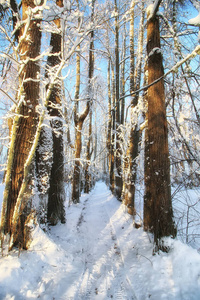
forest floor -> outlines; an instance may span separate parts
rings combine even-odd
[[[200,255],[198,251],[184,244],[178,240],[173,240],[169,238],[166,240],[171,248],[170,252],[153,255],[153,245],[151,241],[151,236],[144,232],[142,228],[134,229],[132,217],[126,213],[125,208],[110,192],[104,182],[98,182],[89,195],[83,194],[79,204],[70,204],[66,201],[66,224],[61,224],[50,228],[47,234],[37,226],[33,233],[33,240],[29,250],[19,253],[15,250],[0,257],[0,300],[24,300],[28,299],[57,300],[104,300],[108,299],[121,300],[150,300],[200,300]]]

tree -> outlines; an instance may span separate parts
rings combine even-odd
[[[1,221],[1,239],[5,233],[11,236],[10,249],[15,245],[21,248],[27,248],[29,237],[26,233],[26,223],[31,212],[31,195],[33,182],[32,181],[31,173],[34,172],[34,164],[29,170],[29,174],[25,173],[25,164],[29,156],[31,147],[32,147],[36,131],[38,119],[38,115],[36,109],[39,99],[39,79],[40,67],[38,61],[40,52],[41,38],[41,34],[40,25],[41,21],[37,16],[37,12],[34,14],[32,8],[36,8],[35,7],[34,1],[22,1],[22,17],[23,23],[19,33],[19,56],[22,63],[22,67],[19,71],[19,86],[16,98],[15,116],[13,120],[10,147],[8,156],[7,171],[5,181],[5,188]],[[20,193],[25,180],[26,187],[22,197]]]
[[[164,83],[163,79],[148,88],[147,101],[148,99],[148,110],[147,114],[148,128],[146,134],[145,167],[145,185],[144,208],[144,229],[154,233],[154,240],[158,249],[162,248],[161,238],[165,236],[175,236],[176,232],[173,220],[173,215],[171,198],[170,179],[170,170],[168,144],[168,137],[165,102]],[[162,55],[160,45],[159,18],[156,14],[158,9],[158,3],[155,3],[155,5],[150,7],[147,15],[148,19],[147,26],[147,43],[148,65],[148,85],[164,75],[162,60]]]
[[[120,81],[119,83],[120,75],[119,53],[119,18],[118,13],[119,15],[117,4],[117,0],[115,0],[114,4],[115,16],[115,92],[115,98],[116,96],[115,103],[115,111],[116,133],[116,141],[115,162],[116,167],[115,178],[115,194],[117,198],[117,199],[121,201],[122,190],[123,186],[122,173],[122,157],[121,140],[121,136],[120,138],[121,131],[120,127],[121,123],[120,104]]]
[[[56,84],[54,84],[49,100],[48,107],[48,111],[51,118],[51,122],[53,145],[53,151],[52,164],[50,178],[50,183],[48,199],[48,205],[47,218],[48,222],[52,225],[56,225],[60,220],[63,224],[65,222],[65,218],[64,203],[65,198],[64,181],[64,156],[63,133],[62,106],[62,100],[61,102],[62,93],[61,82],[58,78]],[[58,17],[54,22],[57,28],[57,32],[52,32],[51,35],[50,46],[52,47],[51,52],[47,59],[46,76],[50,78],[50,74],[52,70],[57,70],[61,62],[62,50],[62,38],[60,30],[61,26],[61,21]],[[63,7],[63,0],[56,0],[56,4],[60,7]]]
[[[84,111],[79,115],[78,111],[78,107],[80,92],[80,60],[79,53],[77,54],[76,63],[76,80],[75,101],[74,110],[73,115],[74,113],[75,133],[75,161],[73,173],[72,190],[72,201],[77,204],[80,200],[80,195],[81,167],[80,160],[82,148],[82,131],[84,122],[91,110],[92,96],[91,98],[92,88],[92,81],[94,69],[94,43],[93,39],[94,37],[94,33],[93,28],[90,33],[91,38],[90,42],[89,53],[89,69],[88,78],[89,76],[88,83],[88,92],[86,104]],[[88,161],[90,158],[90,143],[91,129],[92,123],[90,122],[89,131],[88,151],[87,155]],[[89,165],[86,165],[86,177],[90,176],[89,175],[88,170]],[[92,19],[93,21],[94,5],[94,0],[92,3]],[[80,19],[78,19],[78,23],[80,23]],[[90,115],[90,120],[91,120],[92,115]],[[80,45],[78,49],[80,50]],[[87,192],[89,190],[86,188]]]
[[[125,169],[126,175],[126,185],[125,190],[124,201],[128,208],[128,213],[134,216],[135,212],[135,190],[137,171],[137,158],[139,151],[140,130],[139,125],[138,115],[139,113],[137,107],[138,105],[139,93],[134,94],[134,92],[140,88],[141,75],[142,71],[142,54],[143,48],[144,26],[144,2],[142,2],[141,13],[141,18],[139,30],[138,49],[136,65],[135,67],[134,41],[134,8],[136,2],[132,1],[131,6],[130,34],[130,94],[132,95],[131,106],[131,126],[129,139],[129,143],[127,151],[127,165]]]
[[[88,135],[88,139],[86,149],[86,158],[85,177],[85,182],[84,191],[85,193],[89,193],[92,184],[91,181],[91,176],[89,173],[89,169],[91,158],[92,151],[91,150],[92,127],[92,107],[93,106],[91,105],[89,115],[89,122]],[[93,93],[94,78],[93,80],[94,72],[94,30],[91,30],[90,37],[89,55],[88,74],[88,96],[90,103],[92,104],[93,100]],[[94,6],[95,0],[92,1],[92,5],[91,22],[95,21],[94,20]]]

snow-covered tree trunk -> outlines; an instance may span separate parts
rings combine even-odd
[[[37,186],[39,198],[39,203],[37,209],[37,214],[38,222],[41,224],[47,224],[47,214],[48,200],[48,196],[50,184],[50,178],[51,174],[52,162],[53,154],[52,156],[53,142],[53,138],[49,120],[48,121],[47,116],[45,116],[46,118],[43,125],[41,129],[39,142],[38,145],[36,152],[36,166]]]
[[[16,97],[17,101],[17,106],[15,110],[15,115],[12,127],[10,147],[8,155],[8,161],[5,182],[5,187],[1,223],[1,231],[2,235],[7,233],[12,237],[11,248],[15,245],[21,248],[26,248],[29,237],[26,233],[25,223],[31,211],[32,181],[34,174],[34,165],[28,167],[28,174],[25,166],[30,154],[36,132],[38,120],[38,116],[36,109],[39,99],[39,76],[40,68],[37,57],[39,56],[40,52],[41,39],[40,20],[35,17],[32,10],[35,6],[34,0],[22,1],[22,20],[25,21],[20,30],[19,37],[19,43],[18,48],[22,67],[19,72],[19,89]],[[23,185],[23,192],[21,188]]]
[[[137,158],[139,151],[140,130],[138,122],[139,122],[138,117],[138,108],[137,110],[139,94],[132,95],[131,106],[131,127],[129,139],[129,146],[127,155],[128,163],[128,170],[126,170],[127,174],[127,182],[125,192],[125,204],[127,205],[129,214],[134,215],[135,213],[135,188],[137,173]],[[135,67],[134,52],[134,2],[133,0],[131,10],[130,33],[130,94],[133,94],[135,90],[139,90],[140,86],[142,67],[142,58],[144,30],[144,2],[142,2],[141,13],[141,19],[140,23],[138,44],[137,59],[137,63]]]

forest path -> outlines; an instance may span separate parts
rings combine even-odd
[[[79,211],[75,214],[67,216],[67,223],[63,227],[69,228],[68,224],[70,221],[71,234],[74,234],[74,239],[70,238],[66,239],[66,244],[64,241],[64,231],[58,231],[56,227],[51,229],[51,236],[57,244],[62,240],[62,246],[66,252],[66,256],[69,251],[74,255],[74,262],[76,267],[70,277],[70,281],[68,278],[70,273],[66,273],[66,286],[69,281],[72,285],[71,290],[66,299],[85,300],[101,299],[132,300],[137,299],[126,272],[123,254],[120,248],[120,242],[115,230],[121,231],[124,236],[124,226],[117,228],[114,227],[118,217],[117,212],[120,206],[120,202],[115,199],[105,185],[97,184],[92,192],[88,195],[84,195],[80,204],[76,205]],[[125,223],[130,224],[130,219],[124,219]],[[68,238],[70,233],[68,231]]]
[[[0,258],[0,300],[107,300],[111,299],[116,300],[195,300],[200,300],[200,256],[196,250],[184,245],[180,241],[168,240],[174,248],[168,253],[161,253],[152,256],[153,244],[148,240],[152,237],[141,228],[135,229],[133,225],[133,217],[127,214],[126,209],[111,193],[103,182],[98,182],[89,195],[83,194],[79,204],[69,204],[66,200],[66,224],[59,224],[53,227],[46,233],[37,225],[33,232],[33,240],[28,251],[21,251],[20,256],[16,248],[10,253],[6,254],[6,250]]]

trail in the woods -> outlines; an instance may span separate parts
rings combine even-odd
[[[75,254],[73,263],[79,267],[73,271],[73,274],[66,274],[66,283],[70,279],[72,286],[73,293],[69,294],[67,299],[87,300],[100,299],[137,299],[130,281],[126,273],[126,269],[122,252],[121,253],[120,245],[112,219],[114,211],[119,207],[120,203],[113,209],[112,200],[110,204],[110,198],[115,201],[108,190],[104,185],[97,185],[94,191],[88,196],[85,195],[83,202],[78,205],[83,207],[79,210],[79,214],[75,214],[75,221],[68,216],[67,223],[71,222],[70,228],[73,232],[74,238],[63,244],[63,240],[65,236],[63,230],[60,232],[55,228],[52,229],[52,237],[58,245],[60,240],[62,240],[62,245],[65,244],[66,256],[69,251]],[[124,235],[124,227],[122,226],[121,230]],[[65,225],[67,231],[68,225]]]
[[[140,228],[134,229],[132,216],[128,215],[125,208],[111,193],[103,182],[98,182],[89,195],[82,195],[80,203],[68,205],[66,200],[66,224],[59,224],[46,233],[38,226],[33,230],[33,239],[29,251],[22,251],[19,257],[17,249],[8,254],[4,251],[4,255],[0,257],[0,300],[32,300],[36,299],[47,300],[147,300],[200,300],[200,256],[198,252],[179,241],[167,240],[171,247],[171,252],[152,255],[153,245],[150,241],[151,237]]]

